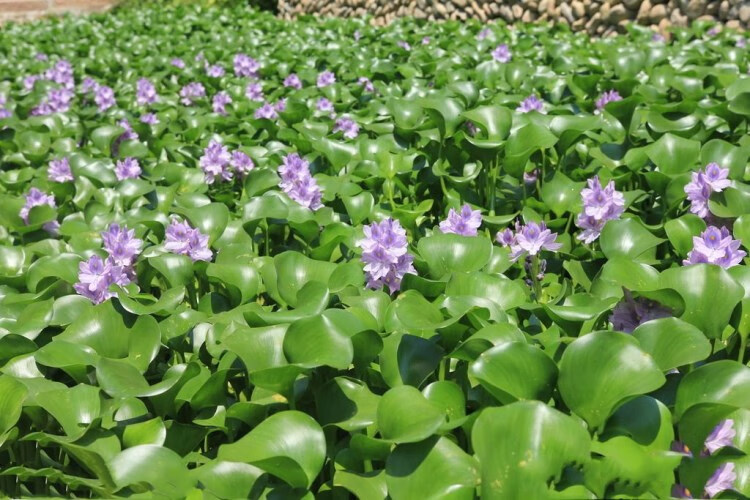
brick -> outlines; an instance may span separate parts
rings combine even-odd
[[[45,11],[49,6],[49,2],[46,0],[33,0],[29,1],[13,0],[0,0],[0,13],[4,14],[11,13],[24,13],[34,11]]]
[[[106,6],[114,5],[115,2],[111,0],[52,0],[52,7],[56,9],[65,9],[69,8],[74,9],[86,9],[108,7]]]

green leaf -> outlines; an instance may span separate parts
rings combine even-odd
[[[700,367],[685,375],[677,389],[674,411],[677,421],[689,410],[700,405],[709,404],[719,404],[739,408],[750,408],[750,368],[734,361],[726,360],[718,360]]]
[[[639,342],[642,349],[651,355],[662,371],[666,371],[706,359],[711,353],[711,344],[699,329],[677,318],[663,318],[646,322],[635,329],[632,334]]]
[[[404,385],[390,389],[381,397],[377,410],[377,427],[383,439],[397,443],[412,443],[424,440],[438,430],[445,421],[445,417],[440,408],[426,399],[416,388]]]
[[[492,243],[485,237],[467,237],[449,233],[436,233],[431,236],[420,239],[418,243],[419,254],[427,263],[431,278],[440,279],[453,272],[468,272],[477,271],[488,263],[492,252]]]
[[[315,393],[318,420],[321,425],[334,425],[349,432],[365,428],[375,423],[377,407],[380,397],[372,393],[365,383],[356,379],[345,377],[336,377],[328,382]]]
[[[647,252],[665,240],[656,237],[649,231],[644,226],[637,218],[627,218],[618,220],[611,220],[607,222],[600,236],[600,245],[606,257],[610,259],[619,257],[623,257],[635,260],[640,259],[649,259]]]
[[[699,141],[684,138],[667,133],[662,136],[647,149],[646,153],[653,163],[658,167],[660,171],[668,175],[678,174],[692,170],[699,155],[701,145]]]
[[[191,479],[179,455],[165,447],[148,444],[131,447],[125,450],[111,460],[108,464],[113,479],[118,488],[122,488],[140,483],[146,483],[152,487],[155,492],[168,496],[184,496],[194,483]]]

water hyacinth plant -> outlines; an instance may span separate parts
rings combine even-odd
[[[590,498],[749,497],[750,285],[747,254],[750,237],[750,142],[747,137],[750,56],[738,31],[705,24],[658,34],[634,25],[607,39],[583,37],[562,26],[398,19],[388,26],[373,26],[359,19],[280,19],[239,4],[212,7],[144,5],[93,15],[0,26],[0,496],[116,498]]]

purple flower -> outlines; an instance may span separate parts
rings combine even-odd
[[[291,153],[284,157],[282,165],[279,168],[279,173],[281,180],[279,185],[288,196],[297,203],[314,211],[323,206],[321,202],[322,194],[320,188],[315,180],[311,175],[308,162],[295,153]]]
[[[104,112],[114,106],[115,104],[114,92],[112,88],[105,85],[99,85],[95,91],[95,95],[94,100],[98,107],[99,112]]]
[[[39,61],[46,61],[48,60],[48,56],[45,54],[40,52],[40,53],[35,54],[35,59]]]
[[[203,234],[197,229],[192,227],[186,222],[182,222],[177,219],[173,219],[166,230],[165,249],[176,254],[188,255],[194,261],[210,261],[212,257],[212,252],[208,247],[208,236]]]
[[[127,119],[121,119],[117,124],[121,127],[125,129],[125,131],[122,135],[118,137],[117,141],[121,142],[127,140],[136,140],[139,138],[137,133],[135,132]]]
[[[234,56],[233,62],[235,75],[239,77],[250,77],[257,78],[260,65],[256,60],[243,53],[239,53]]]
[[[538,179],[539,171],[538,169],[535,169],[530,172],[524,172],[523,176],[523,180],[525,184],[532,184],[536,183],[537,179]]]
[[[588,244],[597,239],[607,221],[618,219],[624,211],[625,200],[622,194],[615,190],[614,182],[610,181],[605,188],[602,188],[599,178],[596,176],[588,180],[588,187],[582,190],[581,195],[583,202],[583,210],[576,220],[576,225],[584,231],[576,237]]]
[[[115,168],[115,173],[118,180],[121,181],[127,179],[138,179],[142,172],[141,168],[137,159],[129,157],[123,160],[117,161]]]
[[[374,92],[375,90],[373,83],[366,77],[359,77],[358,82],[359,84],[363,86],[365,91],[370,92]]]
[[[736,41],[736,47],[744,49],[746,47],[747,41],[745,38],[741,38]]]
[[[0,120],[8,118],[12,116],[12,112],[9,110],[0,108]]]
[[[42,75],[29,75],[24,78],[23,83],[24,89],[29,91],[33,89],[35,82],[42,79]]]
[[[205,150],[199,161],[200,167],[203,171],[208,184],[213,184],[216,178],[220,177],[224,180],[232,180],[233,173],[230,167],[230,163],[232,157],[226,146],[215,140],[211,140]]]
[[[262,106],[255,110],[254,115],[254,119],[265,119],[274,120],[278,118],[277,112],[273,105],[267,102],[262,105]]]
[[[343,117],[336,120],[333,130],[333,133],[342,132],[344,136],[349,139],[353,139],[357,137],[359,133],[359,125],[354,121],[347,117]]]
[[[53,208],[56,207],[54,196],[46,193],[36,188],[31,188],[25,198],[25,204],[21,209],[18,216],[23,220],[25,224],[29,225],[29,214],[31,209],[36,206],[47,205]]]
[[[729,169],[721,168],[717,163],[709,163],[703,171],[693,172],[691,178],[691,182],[686,185],[684,190],[691,203],[690,211],[696,214],[702,218],[706,218],[709,214],[708,203],[711,194],[715,192],[721,192],[732,184],[728,181]]]
[[[180,69],[184,69],[185,65],[184,61],[180,58],[173,58],[170,63],[173,66]]]
[[[479,131],[478,127],[473,122],[469,121],[468,120],[465,124],[467,131],[467,132],[470,137],[474,137]]]
[[[713,454],[722,448],[732,446],[734,445],[733,440],[736,435],[736,432],[734,428],[734,419],[725,419],[717,424],[706,439],[704,445],[709,455]]]
[[[458,213],[452,207],[449,211],[448,217],[439,224],[439,228],[442,233],[452,233],[464,236],[476,236],[482,221],[481,211],[477,210],[472,210],[469,204],[464,204]]]
[[[262,84],[258,82],[254,82],[247,85],[245,90],[245,94],[247,98],[253,101],[257,101],[261,102],[264,101],[264,95],[262,89]]]
[[[614,330],[628,333],[632,333],[636,328],[642,324],[655,319],[671,317],[673,312],[668,308],[656,302],[640,297],[634,299],[629,291],[625,290],[625,295],[623,300],[616,305],[610,318]]]
[[[284,87],[298,89],[298,90],[302,88],[302,83],[300,79],[297,74],[291,73],[284,79],[283,83]]]
[[[318,112],[330,114],[334,113],[334,107],[331,101],[324,97],[320,97],[316,104],[316,108]]]
[[[430,44],[431,40],[432,39],[428,36],[424,36],[421,41],[422,45],[426,45]]]
[[[409,43],[403,40],[401,40],[397,42],[397,44],[398,46],[407,51],[411,51],[411,47]]]
[[[227,115],[226,106],[227,104],[231,104],[232,100],[228,93],[223,91],[221,91],[214,95],[212,102],[212,107],[214,112],[221,115]]]
[[[141,122],[146,124],[153,125],[160,123],[158,118],[156,114],[152,113],[144,113],[140,118]]]
[[[317,82],[317,88],[323,88],[332,84],[335,83],[335,76],[333,72],[327,70],[322,72],[318,75]]]
[[[491,33],[491,32],[490,28],[486,27],[484,28],[478,32],[477,36],[477,40],[483,40],[487,38]]]
[[[713,475],[708,480],[704,488],[705,493],[709,498],[713,498],[723,491],[730,490],[734,488],[733,484],[737,477],[734,471],[736,465],[730,461],[717,468]]]
[[[95,92],[99,85],[93,78],[89,77],[85,77],[83,80],[80,88],[82,93]]]
[[[544,102],[537,97],[537,96],[532,94],[521,102],[519,106],[515,110],[519,112],[526,113],[532,111],[536,111],[544,114]]]
[[[136,88],[136,101],[138,105],[143,106],[151,105],[156,102],[158,98],[155,87],[152,82],[145,78],[142,78],[137,81]]]
[[[74,285],[74,288],[78,294],[90,299],[95,304],[99,304],[116,295],[115,293],[109,290],[111,285],[116,284],[120,286],[124,286],[130,283],[130,280],[121,267],[115,264],[109,259],[105,261],[95,254],[87,261],[79,262],[79,273],[78,278],[79,282]]]
[[[179,93],[182,103],[187,106],[191,105],[196,99],[202,98],[206,96],[205,88],[201,83],[197,82],[192,82],[182,87]]]
[[[51,160],[48,169],[48,177],[51,181],[61,183],[75,180],[74,179],[67,156],[62,158],[53,160]]]
[[[664,42],[666,41],[665,37],[662,34],[658,33],[654,33],[652,36],[652,41],[655,42]]]
[[[671,495],[673,498],[686,499],[692,499],[693,497],[690,491],[684,486],[679,484],[674,484],[671,490]]]
[[[213,78],[219,78],[224,76],[225,72],[224,68],[219,65],[210,65],[206,66],[206,75]]]
[[[511,52],[506,44],[499,44],[491,53],[494,60],[501,63],[507,63],[511,60],[512,56]]]
[[[496,240],[503,246],[509,246],[511,251],[510,258],[514,262],[522,256],[526,254],[533,256],[537,255],[541,250],[557,251],[562,245],[556,242],[557,234],[550,231],[544,222],[538,224],[535,222],[530,222],[524,226],[517,222],[515,233],[507,229],[496,236]]]
[[[67,112],[70,108],[70,104],[74,96],[72,92],[64,88],[51,88],[40,104],[31,110],[31,115],[47,115],[59,112]]]
[[[698,237],[693,237],[693,249],[688,253],[687,258],[683,262],[684,265],[689,265],[701,263],[715,264],[725,268],[730,268],[739,264],[747,254],[744,250],[739,250],[740,245],[740,241],[734,240],[726,227],[718,228],[714,226],[710,226]]]
[[[355,30],[353,34],[355,41],[359,41],[361,38],[361,34],[359,30]]]
[[[623,100],[619,93],[615,90],[610,90],[603,93],[595,103],[596,109],[595,113],[600,113],[608,103]]]
[[[407,251],[408,243],[405,230],[401,226],[398,220],[388,218],[378,223],[374,222],[363,227],[365,238],[355,244],[363,250],[361,258],[367,277],[367,286],[374,289],[378,289],[386,285],[391,293],[398,291],[404,275],[408,273],[417,274],[412,264],[413,258]]]
[[[230,164],[239,174],[243,176],[250,172],[255,166],[253,161],[248,155],[241,151],[233,151],[232,156]]]
[[[68,60],[60,60],[51,68],[46,71],[44,75],[45,78],[62,86],[66,89],[71,90],[73,89],[75,85],[73,73],[73,66]]]
[[[111,224],[107,230],[101,233],[104,249],[108,252],[111,263],[124,268],[130,268],[134,263],[136,258],[140,252],[143,244],[142,240],[135,237],[135,231],[131,229],[130,230],[117,224]]]
[[[720,28],[717,26],[713,26],[713,27],[709,29],[706,33],[706,35],[712,37],[718,35],[720,32]]]
[[[282,98],[277,101],[274,105],[274,109],[278,112],[282,112],[286,110],[287,100],[287,98]]]

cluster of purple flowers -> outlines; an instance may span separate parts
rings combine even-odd
[[[189,223],[174,218],[166,230],[165,249],[173,253],[185,255],[189,256],[194,261],[210,261],[213,255],[211,250],[208,247],[208,236],[203,234],[196,228],[192,228]]]
[[[544,114],[544,102],[537,97],[537,96],[532,94],[522,101],[516,109],[517,112],[526,113],[532,111],[536,111]]]
[[[407,42],[403,40],[401,40],[397,42],[397,44],[398,46],[406,51],[410,51],[411,49],[411,45]]]
[[[211,65],[205,64],[205,68],[207,76],[214,78],[219,78],[225,75],[225,69],[221,66],[217,64]]]
[[[605,92],[596,100],[595,107],[596,107],[595,114],[599,114],[604,108],[608,103],[623,100],[619,93],[615,90],[610,90]]]
[[[297,203],[312,210],[317,210],[323,206],[321,202],[322,194],[320,188],[315,180],[311,175],[308,162],[296,153],[290,153],[283,158],[283,162],[279,169],[279,173],[281,180],[279,185],[286,194]]]
[[[173,58],[170,62],[171,65],[179,69],[184,69],[186,65],[184,61],[180,58]]]
[[[539,223],[533,222],[529,222],[525,226],[516,221],[515,228],[515,232],[508,228],[496,235],[496,239],[503,247],[509,247],[511,251],[510,256],[511,260],[515,262],[523,255],[535,256],[542,250],[557,251],[563,244],[556,242],[557,234],[550,231],[544,222]]]
[[[582,190],[581,195],[583,202],[583,210],[576,220],[576,225],[584,231],[576,237],[588,244],[596,240],[599,236],[607,221],[618,219],[624,211],[625,200],[623,194],[615,190],[614,181],[610,181],[606,187],[602,188],[599,177],[596,176],[588,180],[588,187]]]
[[[704,441],[704,448],[701,452],[701,456],[705,457],[712,456],[722,448],[734,446],[734,439],[736,435],[733,419],[726,419],[719,422]],[[734,482],[737,478],[735,471],[735,463],[727,462],[719,466],[707,481],[704,487],[704,497],[711,498],[718,496],[721,492],[734,489]],[[678,484],[673,487],[672,496],[678,498],[693,498],[690,491]],[[688,457],[693,457],[692,452],[680,442],[674,442],[672,448]]]
[[[629,290],[625,290],[624,299],[616,305],[610,318],[614,330],[628,333],[632,333],[636,328],[642,324],[655,319],[672,317],[672,310],[655,301],[649,300],[643,297],[634,298]]]
[[[690,183],[685,186],[684,190],[691,203],[690,211],[702,218],[706,218],[709,214],[708,203],[711,194],[715,192],[720,192],[731,185],[728,179],[729,169],[721,168],[717,163],[709,163],[703,171],[693,172]]]
[[[298,75],[294,73],[290,73],[284,80],[283,83],[284,87],[296,89],[298,90],[302,88],[302,83]]]
[[[375,90],[373,83],[366,77],[359,77],[358,79],[358,83],[363,86],[365,91],[373,93]]]
[[[115,174],[118,180],[121,181],[127,179],[138,179],[142,172],[140,165],[137,159],[130,157],[121,160],[117,160],[115,167]]]
[[[114,90],[110,87],[105,85],[97,85],[94,91],[95,95],[94,100],[98,108],[99,112],[104,112],[113,107],[115,104]]]
[[[55,209],[56,205],[54,196],[32,187],[27,194],[25,198],[25,204],[20,210],[19,215],[25,224],[29,225],[29,215],[32,208],[38,206],[47,205]]]
[[[374,222],[363,227],[365,238],[355,243],[363,251],[361,257],[367,277],[367,286],[374,289],[379,289],[386,285],[392,294],[399,290],[404,274],[416,274],[413,264],[413,257],[407,252],[408,242],[406,236],[406,232],[401,226],[398,220],[388,218],[378,223]]]
[[[278,118],[278,113],[276,108],[271,103],[266,102],[254,111],[254,119],[263,119],[274,120]]]
[[[726,227],[719,228],[714,226],[710,226],[697,237],[693,237],[693,249],[688,253],[687,258],[683,262],[684,265],[689,265],[701,263],[715,264],[725,268],[730,268],[739,264],[748,253],[740,249],[740,241],[734,240]]]
[[[491,54],[494,60],[501,63],[507,63],[512,59],[512,54],[507,44],[500,44],[493,50],[492,50]]]
[[[451,208],[446,219],[439,223],[439,228],[442,233],[452,233],[464,236],[476,236],[479,228],[482,222],[482,216],[480,210],[472,210],[469,204],[464,204],[459,212]]]
[[[243,152],[239,151],[230,152],[226,146],[215,140],[211,140],[209,143],[199,161],[200,166],[203,171],[208,184],[213,184],[217,178],[227,181],[232,180],[234,173],[232,169],[236,170],[240,175],[244,175],[254,168],[254,164],[251,158]]]
[[[64,88],[71,90],[74,88],[75,84],[72,65],[68,60],[62,59],[55,64],[44,73],[44,78],[60,85]]]
[[[351,119],[347,117],[341,117],[336,120],[333,130],[333,133],[342,132],[345,138],[352,139],[356,138],[359,133],[359,126],[356,122]]]
[[[321,113],[334,115],[334,108],[332,102],[328,99],[324,97],[320,97],[316,103],[316,110]]]
[[[160,123],[158,118],[156,114],[152,113],[145,113],[139,117],[141,122],[146,124],[153,125]]]
[[[50,181],[61,183],[75,180],[74,179],[70,165],[67,157],[63,157],[63,158],[51,160],[48,169],[48,177]]]
[[[232,100],[231,96],[225,91],[220,91],[214,95],[212,102],[212,108],[215,113],[222,115],[227,115],[226,105],[231,104]]]
[[[10,118],[9,117],[13,114],[10,110],[6,108],[7,104],[7,98],[5,94],[0,93],[0,119]]]
[[[235,75],[239,77],[248,77],[257,78],[260,68],[260,64],[253,58],[243,53],[239,53],[234,56],[233,63]]]
[[[140,106],[147,106],[153,104],[159,99],[154,84],[149,80],[145,78],[140,78],[136,84],[136,103]]]
[[[481,30],[478,33],[476,38],[480,41],[485,39],[490,36],[491,32],[490,28],[486,27]]]
[[[52,114],[60,112],[65,112],[69,111],[72,100],[74,96],[73,92],[66,88],[50,88],[47,94],[37,106],[32,109],[30,113],[35,116]]]
[[[318,75],[316,83],[318,88],[322,88],[326,87],[335,83],[335,76],[333,72],[327,70],[322,72]]]
[[[245,95],[249,100],[261,102],[265,99],[262,88],[262,84],[259,82],[251,82],[246,86],[245,91]]]
[[[206,92],[204,87],[201,83],[197,82],[191,82],[186,85],[181,89],[179,93],[182,103],[187,106],[192,105],[195,100],[206,97]]]

